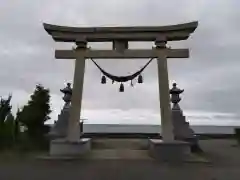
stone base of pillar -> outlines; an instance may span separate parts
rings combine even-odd
[[[149,139],[149,155],[153,158],[157,160],[169,162],[179,162],[186,160],[189,156],[191,152],[190,149],[190,144],[187,142],[179,141],[165,142],[159,139]]]
[[[91,150],[91,139],[89,138],[82,138],[75,142],[70,142],[65,139],[60,139],[52,140],[50,144],[50,156],[78,156],[83,155]]]

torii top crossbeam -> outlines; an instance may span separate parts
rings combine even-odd
[[[134,41],[155,41],[157,37],[162,36],[168,41],[172,41],[185,40],[190,36],[190,34],[194,32],[198,25],[197,21],[193,22],[167,26],[146,26],[148,27],[143,26],[123,27],[74,27],[60,26],[44,23],[44,28],[52,37],[55,41],[60,42],[77,42],[80,37],[80,39],[84,38],[87,42],[104,42],[117,40]]]

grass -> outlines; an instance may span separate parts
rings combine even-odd
[[[33,159],[37,156],[48,153],[47,151],[38,150],[23,152],[24,151],[19,151],[11,149],[7,150],[0,151],[0,161],[3,162],[21,161],[29,160]]]

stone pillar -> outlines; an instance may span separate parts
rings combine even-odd
[[[82,97],[83,91],[84,76],[85,68],[85,58],[86,42],[84,41],[80,41],[76,43],[78,46],[76,49],[77,57],[75,61],[74,79],[73,84],[72,95],[71,102],[70,115],[69,119],[68,128],[67,140],[73,142],[78,141],[80,137],[80,123],[79,123],[81,112]]]
[[[174,140],[173,129],[173,125],[171,119],[171,109],[169,91],[169,83],[168,74],[167,59],[166,54],[162,51],[158,51],[158,57],[157,61],[158,71],[159,94],[160,100],[161,123],[161,128],[162,128],[161,132],[163,141],[172,141]],[[156,50],[161,49],[161,50],[166,48],[166,39],[162,38],[158,38],[155,43],[156,45]]]

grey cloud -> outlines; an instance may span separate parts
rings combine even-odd
[[[238,10],[239,4],[238,0],[226,1],[209,1],[205,0],[199,1],[184,0],[180,1],[174,0],[165,2],[144,0],[124,1],[96,1],[92,0],[86,1],[51,1],[44,0],[38,2],[26,0],[22,2],[1,1],[1,12],[4,16],[1,23],[0,36],[0,80],[3,93],[21,90],[30,94],[36,83],[41,83],[50,88],[51,92],[60,97],[59,90],[66,81],[72,81],[74,60],[54,60],[54,48],[71,48],[71,45],[60,45],[54,42],[43,29],[41,22],[45,22],[62,25],[77,26],[144,25],[160,25],[181,23],[199,19],[199,26],[191,38],[187,42],[170,43],[172,48],[189,47],[191,52],[190,59],[169,59],[169,75],[171,80],[176,80],[181,88],[187,88],[181,105],[186,109],[227,112],[238,113],[239,102],[236,97],[240,87],[236,82],[237,78],[240,74],[236,69],[239,64],[239,56],[238,50],[240,46],[238,33],[240,29],[240,15]],[[144,84],[131,88],[126,83],[126,92],[119,94],[117,85],[108,85],[104,86],[100,84],[101,74],[91,61],[87,61],[84,92],[84,104],[87,109],[117,109],[128,110],[134,108],[159,110],[156,61],[151,63],[144,73]],[[138,70],[147,60],[98,60],[99,64],[109,72],[118,75],[124,75]],[[149,46],[152,44],[140,44],[134,43],[132,47]],[[110,45],[101,44],[93,47],[110,47]],[[217,90],[213,88],[220,86],[224,88]]]

